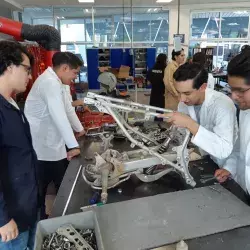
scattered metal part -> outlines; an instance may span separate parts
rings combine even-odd
[[[42,247],[42,250],[98,250],[97,245],[95,234],[93,229],[83,229],[85,230],[76,229],[71,225],[66,225],[59,228],[58,228],[57,232],[47,236],[44,239]]]
[[[214,186],[210,186],[208,187],[214,191],[219,192],[217,193],[221,194],[221,191],[217,190]]]
[[[88,161],[93,161],[95,159],[92,157],[85,156],[85,160]]]
[[[108,150],[108,149],[113,147],[113,144],[111,144],[111,140],[113,140],[114,136],[114,135],[110,133],[105,133],[107,134],[100,134],[99,137],[101,138],[102,142],[101,146],[102,146],[104,151]]]
[[[158,150],[158,153],[161,154],[165,153],[168,149],[169,147],[170,141],[171,143],[171,139],[169,136],[168,139],[167,137],[161,146]]]
[[[200,181],[203,185],[204,184],[211,181],[217,181],[217,177],[216,177],[213,175],[201,175],[201,177]]]

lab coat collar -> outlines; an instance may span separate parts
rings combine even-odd
[[[202,105],[204,104],[204,106],[208,107],[214,104],[213,103],[211,100],[214,94],[214,90],[210,89],[211,88],[206,88],[205,93],[205,99],[203,104]]]
[[[59,82],[59,83],[63,84],[59,77],[58,76],[55,72],[51,67],[48,67],[47,70],[52,76],[53,74],[53,78],[54,76]]]

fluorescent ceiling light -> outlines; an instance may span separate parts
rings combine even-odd
[[[146,11],[148,12],[152,11],[151,10],[151,8]]]
[[[94,0],[77,0],[81,3],[94,3]]]
[[[233,13],[241,15],[242,14],[248,14],[248,12],[246,11],[236,11]]]
[[[89,12],[89,10],[87,9],[84,10],[87,12]]]
[[[172,2],[172,0],[156,0],[157,3],[168,3]]]
[[[236,23],[230,23],[226,25],[230,26],[238,26],[240,24]]]

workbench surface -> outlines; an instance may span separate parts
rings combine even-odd
[[[140,181],[135,177],[121,184],[119,187],[109,190],[108,203],[118,202],[123,201],[166,193],[189,189],[192,188],[186,184],[178,174],[174,173],[170,173],[159,180],[152,183],[144,183]],[[96,152],[101,152],[100,141],[101,140],[85,138],[80,143],[82,151],[81,152],[81,157],[75,159],[71,161],[55,201],[51,217],[56,217],[62,215],[71,192],[74,181],[80,166],[90,162],[85,160],[85,156],[91,157]],[[241,250],[250,249],[250,227],[246,227],[222,233],[191,240],[188,241],[189,249],[196,250]],[[71,214],[80,212],[80,207],[87,206],[89,205],[89,199],[93,196],[94,192],[84,181],[81,174],[80,174],[73,192],[65,214]],[[190,164],[190,171],[197,183],[196,187],[200,187],[205,186],[199,182],[201,174],[212,174],[218,167],[209,159],[198,161]],[[224,186],[242,200],[246,203],[244,193],[238,185],[233,181],[229,181]],[[121,151],[125,151],[130,150],[129,143],[124,141],[113,141],[114,149]],[[210,182],[205,185],[211,185],[215,182]]]

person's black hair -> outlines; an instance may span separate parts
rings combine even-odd
[[[13,41],[8,41],[4,40],[6,41],[0,41],[0,76],[4,74],[4,73],[10,65],[13,65],[20,66],[24,59],[23,56],[24,54],[29,58],[31,66],[32,66],[34,61],[33,57],[27,50],[24,46],[17,42]]]
[[[52,59],[52,63],[54,68],[56,68],[64,64],[68,65],[71,69],[76,69],[83,66],[83,61],[76,55],[70,52],[59,52],[55,53]]]
[[[204,67],[205,67],[206,61],[206,57],[205,53],[201,52],[199,52],[195,54],[194,53],[192,61],[193,63],[197,63]]]
[[[156,64],[155,62],[154,68],[162,68],[162,69],[166,68],[167,64],[167,55],[163,53],[162,53],[158,55],[156,59]]]
[[[175,51],[173,48],[172,53],[172,60],[176,61],[174,60],[176,60],[175,57],[176,56],[182,55],[181,54],[181,52],[185,50],[183,49],[179,50],[181,51]]]
[[[242,47],[241,52],[230,61],[228,65],[227,70],[229,76],[240,77],[245,79],[245,83],[248,85],[250,85],[250,46],[248,45],[246,45]]]
[[[207,83],[208,79],[208,72],[204,67],[197,63],[191,63],[193,64],[186,63],[182,65],[181,65],[175,72],[173,76],[175,80],[175,81],[179,82],[182,81],[193,80],[193,87],[194,89],[198,89],[205,83]]]

